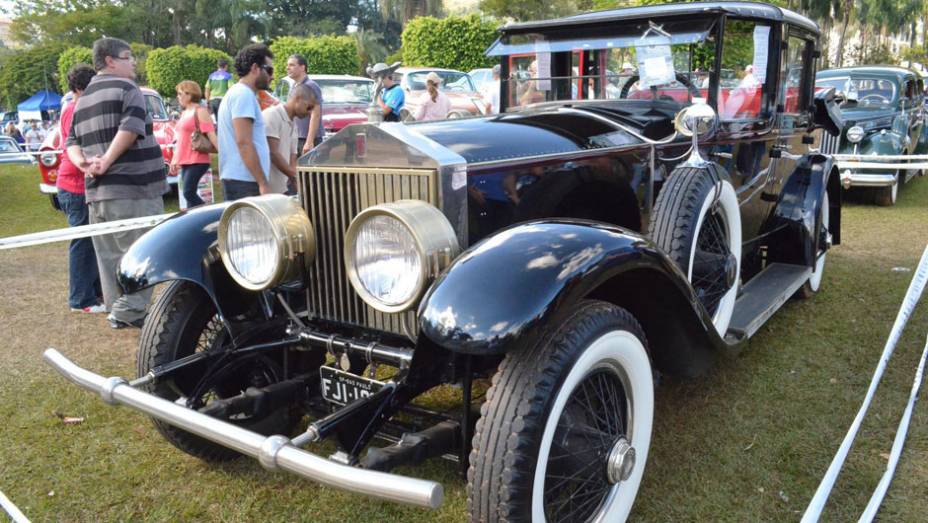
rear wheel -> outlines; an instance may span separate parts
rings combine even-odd
[[[721,178],[714,165],[708,168],[683,167],[675,169],[657,197],[649,228],[651,238],[683,271],[700,301],[710,316],[719,335],[725,335],[733,313],[740,277],[741,249],[741,221],[737,197],[731,183]]]
[[[170,283],[159,296],[152,308],[142,330],[138,360],[138,375],[143,376],[154,368],[201,351],[224,351],[230,343],[229,335],[211,300],[201,288],[189,282],[176,281]],[[264,387],[282,380],[283,376],[278,364],[265,356],[253,355],[232,360],[211,368],[208,376],[201,368],[177,372],[169,378],[148,387],[149,392],[167,401],[179,401],[191,409],[202,410],[213,401],[240,395],[249,387]],[[184,452],[208,461],[225,461],[239,457],[238,453],[153,418],[154,424],[163,437]],[[280,408],[260,418],[241,412],[220,419],[262,434],[289,434],[296,421],[287,408]]]
[[[828,245],[831,239],[830,226],[829,198],[827,192],[824,195],[819,211],[819,218],[820,228],[818,232],[818,246],[814,270],[808,281],[797,291],[796,297],[806,299],[817,293],[821,285],[827,253]]]
[[[649,450],[654,403],[652,374],[644,334],[635,319],[625,310],[605,302],[589,301],[579,304],[555,331],[543,336],[537,345],[507,355],[494,378],[475,431],[468,475],[468,507],[472,521],[489,522],[624,521],[630,511],[640,485]]]

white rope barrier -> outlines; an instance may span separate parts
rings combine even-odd
[[[5,238],[0,238],[0,250],[4,250],[88,237],[115,233],[144,228],[153,227],[174,214],[169,212],[168,214],[154,215],[145,217],[133,218],[66,228]]]
[[[908,403],[895,436],[886,470],[873,494],[870,499],[866,508],[858,521],[860,523],[869,523],[873,521],[881,505],[892,479],[904,445],[912,415],[922,381],[925,364],[928,357],[928,342],[926,342],[913,383]]]
[[[921,296],[928,281],[928,247],[926,247],[896,318],[864,400],[845,437],[808,506],[802,518],[802,523],[810,523],[818,521],[839,473],[845,461],[850,448],[858,432],[864,416],[869,407],[882,375],[900,337],[905,325]]]
[[[10,517],[14,523],[30,523],[30,521],[18,508],[15,504],[13,504],[0,490],[0,505]]]

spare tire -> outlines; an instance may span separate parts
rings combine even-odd
[[[739,288],[741,255],[741,218],[736,194],[732,185],[722,174],[722,168],[714,163],[706,167],[678,167],[671,174],[658,195],[649,225],[649,232],[652,239],[682,270],[712,321],[719,335],[724,337],[731,319]]]

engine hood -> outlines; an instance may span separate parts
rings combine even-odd
[[[476,164],[562,154],[567,155],[581,151],[603,148],[638,147],[645,141],[642,136],[658,140],[673,132],[672,120],[673,111],[647,103],[562,105],[542,106],[529,111],[502,114],[498,116],[405,124],[390,123],[350,125],[306,155],[299,161],[303,165],[360,165],[403,168],[435,165],[435,153],[439,149],[460,157],[468,164]]]

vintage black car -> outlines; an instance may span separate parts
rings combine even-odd
[[[915,71],[895,66],[864,66],[820,71],[816,76],[816,90],[834,88],[843,101],[840,105],[845,128],[839,137],[825,138],[822,152],[836,154],[844,188],[871,188],[877,204],[887,206],[895,205],[899,186],[918,174],[924,174],[928,166],[928,128],[926,120],[924,81]]]
[[[469,512],[474,521],[621,521],[630,512],[644,471],[651,440],[655,374],[695,375],[708,369],[718,354],[738,348],[792,297],[810,297],[820,288],[827,250],[840,241],[841,188],[833,159],[816,151],[823,128],[835,134],[842,128],[831,90],[812,96],[820,30],[812,21],[789,11],[761,3],[681,3],[616,10],[504,26],[488,53],[501,59],[503,115],[410,125],[390,123],[350,125],[300,160],[299,197],[265,196],[183,212],[144,235],[121,260],[120,281],[129,292],[166,282],[141,332],[137,379],[104,378],[78,367],[52,349],[45,356],[58,370],[111,403],[127,404],[150,415],[163,436],[182,451],[212,462],[250,455],[268,469],[283,469],[328,485],[386,499],[434,508],[443,501],[440,483],[389,473],[392,468],[443,455],[458,462],[467,475]],[[626,62],[639,64],[621,83],[618,100],[606,95],[610,74]],[[321,440],[335,441],[338,451],[325,458],[302,447]],[[457,399],[452,406],[420,401],[437,389]],[[720,71],[731,71],[738,79],[722,83]],[[534,72],[526,82],[514,70]]]

